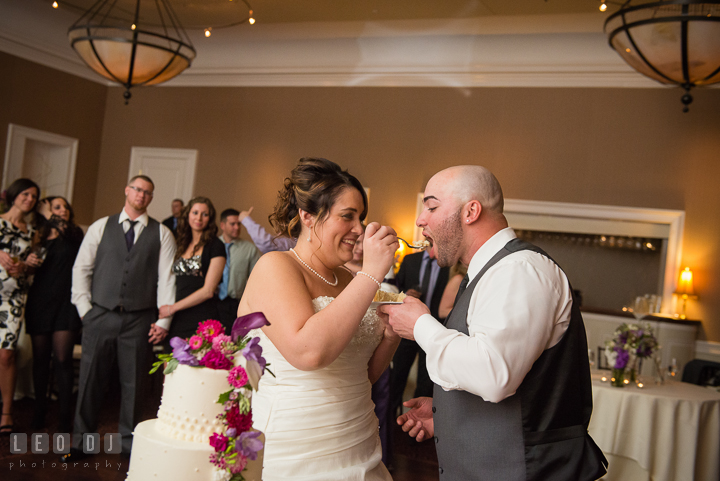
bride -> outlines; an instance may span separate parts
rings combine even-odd
[[[382,461],[377,419],[370,396],[371,384],[386,370],[400,339],[369,306],[399,247],[393,228],[370,223],[365,230],[363,268],[355,278],[342,266],[352,259],[354,244],[363,232],[361,222],[367,213],[367,198],[361,182],[332,162],[316,158],[302,158],[285,182],[270,220],[280,235],[297,238],[297,246],[287,252],[271,252],[261,257],[252,272],[238,310],[238,316],[262,311],[271,324],[251,334],[260,336],[263,353],[276,377],[264,375],[253,401],[253,426],[265,434],[263,480],[287,479],[304,480],[392,480]]]

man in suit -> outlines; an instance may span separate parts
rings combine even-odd
[[[430,179],[424,193],[423,210],[416,222],[430,242],[441,266],[452,266],[459,260],[469,268],[457,296],[455,305],[444,324],[435,318],[424,304],[411,298],[397,306],[382,306],[379,310],[402,338],[415,339],[426,354],[429,375],[436,384],[433,398],[414,399],[404,404],[412,409],[398,418],[404,430],[419,441],[434,436],[441,480],[542,481],[582,481],[598,479],[606,473],[607,460],[587,432],[593,406],[586,337],[582,317],[567,277],[554,261],[537,247],[517,239],[503,215],[503,194],[496,177],[481,166],[456,166],[440,172]]]
[[[239,238],[241,230],[241,225],[238,218],[239,211],[232,209],[226,209],[221,213],[220,220],[221,239],[225,245],[227,260],[224,267],[222,280],[219,286],[219,302],[218,307],[220,314],[220,321],[229,333],[233,323],[237,316],[238,305],[242,296],[250,274],[261,254],[253,243]]]
[[[184,204],[183,200],[178,198],[173,200],[171,204],[171,209],[172,215],[162,221],[162,224],[170,229],[174,235],[176,235],[177,229],[177,224],[183,210]]]
[[[444,289],[448,281],[449,273],[449,267],[439,267],[433,251],[427,251],[406,255],[395,278],[397,288],[408,295],[421,300],[430,310],[434,317],[438,319],[438,310]],[[432,396],[433,384],[428,375],[425,360],[425,353],[414,340],[402,339],[393,358],[390,380],[390,414],[395,416],[402,403],[402,399],[410,369],[416,357],[418,357],[418,371],[416,388],[414,392],[414,397]]]
[[[99,219],[90,226],[82,243],[73,268],[72,302],[77,308],[83,323],[82,353],[72,449],[69,455],[63,456],[63,462],[74,461],[85,456],[82,450],[83,434],[96,432],[99,412],[103,404],[104,393],[112,366],[118,364],[121,389],[121,403],[118,430],[122,437],[122,452],[129,455],[132,442],[132,432],[139,420],[142,384],[148,378],[150,345],[160,343],[168,333],[171,318],[157,319],[159,306],[175,303],[175,278],[171,271],[176,245],[170,229],[148,216],[147,208],[152,200],[154,185],[150,178],[140,175],[132,178],[125,188],[125,206],[120,213]]]

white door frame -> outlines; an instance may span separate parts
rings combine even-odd
[[[75,171],[79,141],[77,139],[14,124],[10,123],[8,129],[4,165],[3,169],[2,190],[6,189],[15,179],[22,177],[26,146],[28,140],[41,142],[67,149],[67,177],[65,181],[65,191],[63,196],[71,203],[74,189]]]
[[[179,192],[175,192],[175,197],[187,200],[193,198],[195,173],[198,154],[198,150],[192,149],[160,148],[142,147],[132,147],[130,165],[128,175],[128,180],[134,176],[142,173],[142,166],[145,161],[159,160],[166,161],[170,161],[176,164],[178,171],[182,172],[182,178],[185,179]],[[156,183],[160,179],[154,179]]]

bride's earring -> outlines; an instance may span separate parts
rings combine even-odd
[[[311,237],[309,234],[307,240],[309,242],[311,242]]]

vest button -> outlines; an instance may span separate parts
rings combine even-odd
[[[439,440],[437,436],[435,436],[434,438],[436,445],[439,441]]]
[[[436,407],[433,406],[432,408],[432,412],[435,413],[436,411]]]
[[[443,468],[441,467],[439,467],[439,474],[443,474]]]

